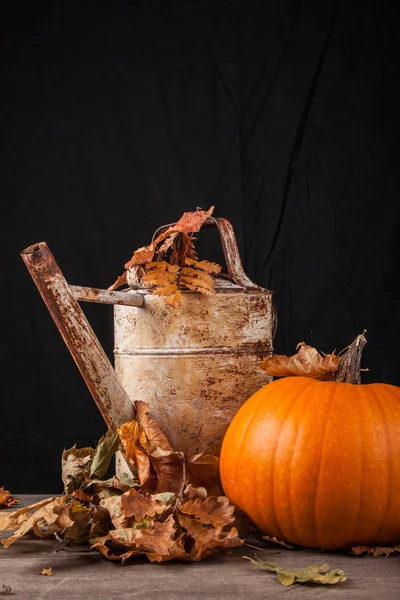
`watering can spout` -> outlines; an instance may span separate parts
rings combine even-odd
[[[139,295],[70,286],[65,279],[46,242],[39,242],[21,251],[21,256],[33,279],[49,311],[80,371],[108,427],[114,428],[134,418],[135,414],[134,406],[116,374],[107,356],[78,303],[77,299],[87,301],[140,306],[144,301]]]

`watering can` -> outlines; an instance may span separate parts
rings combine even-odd
[[[251,395],[271,380],[258,367],[261,360],[271,356],[276,322],[276,315],[271,292],[253,283],[244,273],[232,225],[226,219],[209,217],[202,227],[216,226],[219,232],[226,263],[228,274],[216,277],[215,294],[208,297],[193,291],[182,291],[182,304],[175,309],[167,305],[162,297],[152,293],[151,289],[134,289],[112,291],[69,285],[45,242],[35,244],[22,251],[21,255],[86,383],[108,427],[113,428],[135,418],[134,400],[143,400],[149,404],[151,413],[158,422],[174,448],[179,451],[198,450],[218,455],[225,432],[238,409]],[[78,301],[114,304],[115,370],[111,364],[80,307]]]

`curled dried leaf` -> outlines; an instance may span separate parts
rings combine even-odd
[[[13,529],[17,529],[11,537],[0,541],[6,549],[24,535],[32,530],[39,537],[45,537],[64,530],[73,525],[73,521],[70,517],[70,510],[69,501],[66,495],[58,498],[49,498],[41,502],[19,510],[9,515],[8,519],[1,519],[0,524],[1,530]]]
[[[118,277],[114,283],[106,289],[108,289],[108,291],[113,291],[122,286],[127,284],[127,273],[125,270],[124,273]]]
[[[290,357],[283,355],[275,355],[266,359],[260,364],[260,368],[264,370],[268,375],[277,377],[294,376],[301,376],[324,380],[332,378],[332,374],[337,372],[341,358],[333,353],[331,354],[322,355],[313,347],[302,342],[297,345],[298,353]]]
[[[154,451],[157,447],[167,451],[173,450],[167,438],[152,415],[148,404],[142,401],[136,401],[135,403],[137,419],[143,429],[147,439],[149,451]]]
[[[198,232],[208,217],[210,217],[214,209],[214,205],[207,211],[201,210],[197,210],[193,212],[185,212],[176,224],[171,228],[174,232],[176,231],[187,234],[195,232]]]
[[[4,489],[4,487],[0,487],[0,508],[9,508],[18,502],[18,500],[14,498],[9,490]]]
[[[52,568],[43,568],[41,572],[39,574],[43,575],[44,576],[53,576]]]

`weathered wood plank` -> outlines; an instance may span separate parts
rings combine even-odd
[[[9,585],[18,600],[42,600],[46,599],[59,600],[113,599],[124,600],[139,598],[150,600],[227,600],[235,599],[260,600],[285,598],[291,590],[278,582],[275,575],[257,570],[250,562],[242,559],[242,555],[254,556],[255,551],[250,548],[238,549],[227,555],[217,555],[200,563],[188,564],[176,563],[152,564],[144,559],[137,559],[123,566],[108,562],[97,552],[88,552],[84,546],[76,546],[60,552],[56,551],[60,544],[54,540],[38,540],[30,538],[17,542],[8,549],[0,548],[0,592],[3,585]],[[329,600],[380,600],[385,597],[394,599],[400,597],[400,555],[386,558],[352,557],[341,554],[286,550],[282,547],[279,554],[272,554],[260,551],[257,556],[288,567],[303,567],[311,564],[327,562],[334,568],[346,570],[348,581],[333,587],[299,586],[292,593],[303,593],[305,597],[320,598],[329,596]],[[25,505],[38,501],[45,496],[19,496]],[[52,567],[54,577],[44,577],[38,574],[45,567]]]

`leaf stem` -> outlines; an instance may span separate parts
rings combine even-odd
[[[360,368],[363,349],[367,342],[365,337],[366,329],[362,334],[357,336],[355,340],[349,345],[340,362],[338,370],[334,378],[335,382],[343,383],[360,384],[362,383],[361,379]]]

